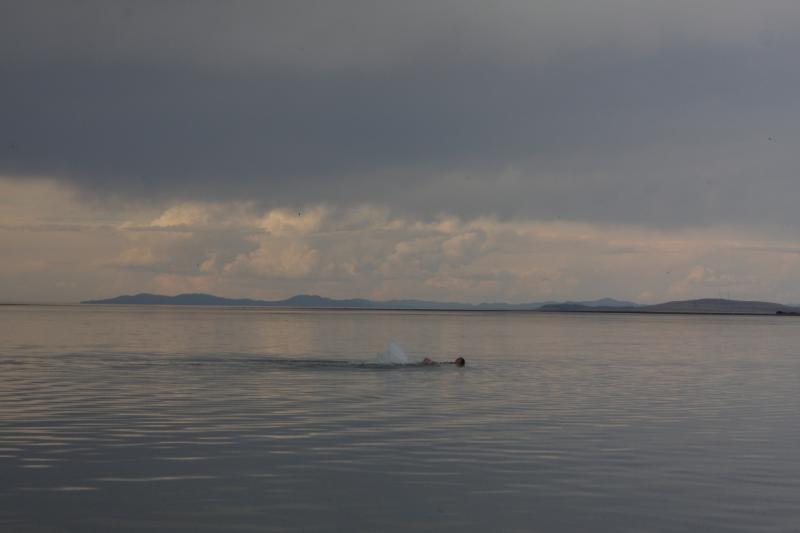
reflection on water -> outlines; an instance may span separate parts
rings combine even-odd
[[[292,311],[243,309],[79,307],[0,307],[0,531],[154,531],[375,530],[528,531],[796,531],[800,520],[800,398],[795,391],[800,377],[800,323],[789,317],[722,317],[563,315],[499,313]],[[463,352],[469,366],[390,366],[376,362],[390,339],[397,339],[412,359],[449,360]]]

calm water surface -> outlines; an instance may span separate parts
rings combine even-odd
[[[800,319],[792,317],[708,317],[570,314],[266,310],[226,308],[26,306],[0,309],[0,532],[108,531],[665,531],[800,531]],[[467,367],[386,367],[374,363],[393,338],[415,359],[466,357]]]

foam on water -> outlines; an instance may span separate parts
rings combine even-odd
[[[425,364],[412,362],[400,363],[391,360],[387,361],[382,358],[383,353],[379,353],[376,361],[367,361],[340,359],[302,358],[294,358],[267,356],[231,356],[227,355],[199,357],[186,359],[179,359],[173,362],[171,366],[184,366],[188,367],[205,366],[215,366],[222,370],[234,372],[243,367],[252,370],[262,369],[267,370],[289,370],[293,369],[300,370],[397,370],[417,368],[431,368],[443,366],[442,364]]]
[[[378,354],[377,357],[378,362],[383,364],[402,365],[410,364],[410,360],[404,350],[394,341],[390,341],[387,350]]]

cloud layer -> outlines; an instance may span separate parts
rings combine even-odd
[[[396,215],[385,207],[365,205],[347,208],[324,205],[305,206],[298,211],[260,207],[254,202],[191,202],[152,208],[110,209],[103,203],[88,204],[79,195],[54,183],[23,184],[8,180],[0,182],[4,203],[0,223],[0,243],[5,253],[0,269],[0,293],[8,300],[68,301],[142,291],[169,293],[199,291],[231,296],[277,299],[300,293],[318,293],[334,297],[411,298],[477,302],[486,301],[529,302],[550,299],[598,298],[607,295],[648,302],[709,296],[773,299],[786,302],[800,302],[800,242],[788,235],[778,239],[738,228],[652,230],[642,227],[565,222],[443,216],[430,221]]]
[[[330,203],[338,205],[378,204],[429,218],[444,214],[631,223],[656,227],[758,222],[800,226],[793,201],[800,193],[794,149],[798,144],[800,66],[794,57],[800,41],[800,5],[792,1],[697,0],[693,1],[573,0],[548,2],[431,2],[158,3],[20,3],[0,21],[3,79],[0,89],[0,113],[4,126],[0,173],[9,176],[42,176],[66,181],[91,194],[185,201],[254,200],[268,207]]]

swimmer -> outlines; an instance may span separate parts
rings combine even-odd
[[[452,363],[459,367],[465,366],[465,359],[459,355]],[[435,361],[425,356],[421,364],[424,365],[431,365],[440,364]]]

